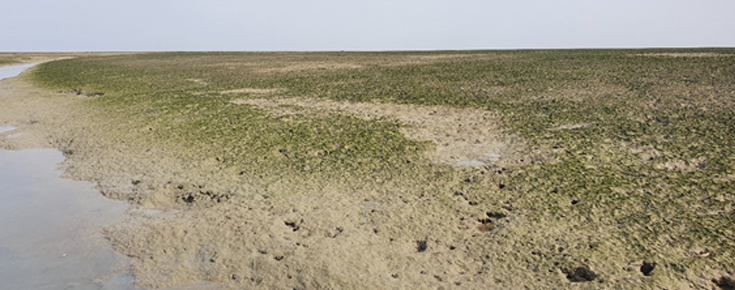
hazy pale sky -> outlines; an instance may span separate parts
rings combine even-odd
[[[297,51],[334,50],[430,50],[455,49],[667,47],[735,47],[735,0],[559,0],[373,0],[369,1],[329,0],[274,0],[268,1],[220,0],[0,0],[0,51]]]

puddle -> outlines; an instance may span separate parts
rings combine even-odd
[[[126,272],[129,261],[112,250],[101,233],[103,227],[124,221],[127,204],[105,198],[95,190],[92,183],[62,179],[56,165],[65,159],[59,151],[48,149],[34,149],[17,151],[0,150],[0,200],[0,226],[0,283],[4,289],[102,289],[121,290],[136,289],[132,286],[133,278]]]
[[[0,80],[17,76],[25,70],[37,64],[34,64],[36,63],[32,64],[19,65],[9,66],[0,66]]]

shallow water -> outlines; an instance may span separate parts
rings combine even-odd
[[[124,202],[109,200],[94,190],[94,184],[59,178],[61,173],[55,165],[65,159],[59,151],[47,149],[35,149],[16,151],[0,150],[0,219],[0,283],[2,289],[132,289],[132,278],[125,274],[125,259],[112,251],[101,233],[103,227],[123,220],[127,206]]]
[[[60,151],[49,149],[33,149],[16,151],[0,150],[0,289],[95,289],[124,290],[137,289],[132,286],[134,279],[129,273],[130,260],[114,252],[102,234],[102,229],[106,226],[121,222],[125,219],[127,206],[124,202],[108,200],[95,190],[92,183],[62,179],[57,164],[65,160]],[[0,67],[0,79],[16,76],[32,65]],[[0,126],[0,138],[4,138],[14,127]]]
[[[25,65],[4,66],[0,66],[0,80],[7,78],[14,77],[18,75],[24,71],[25,70],[37,64],[23,64]]]

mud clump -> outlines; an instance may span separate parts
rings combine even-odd
[[[507,217],[507,215],[501,212],[486,212],[486,214],[487,218],[479,219],[478,220],[481,224],[476,228],[481,232],[488,232],[493,230],[497,228],[495,224],[498,220],[503,219]]]
[[[416,246],[417,252],[424,252],[428,249],[427,240],[416,241]]]
[[[568,269],[563,271],[566,275],[566,277],[569,281],[574,283],[579,282],[589,282],[594,280],[597,278],[597,274],[592,271],[586,267],[577,267],[573,269]]]
[[[105,93],[103,92],[87,92],[80,89],[72,89],[69,93],[80,96],[93,97],[101,97],[105,95]]]
[[[723,276],[718,279],[713,279],[713,281],[720,289],[725,290],[735,290],[735,282],[732,278],[726,277]]]
[[[220,203],[228,200],[232,196],[225,194],[219,194],[209,190],[199,190],[201,191],[187,192],[178,197],[179,199],[188,205],[192,205],[198,202],[203,201],[207,201],[215,203]]]
[[[486,215],[490,218],[495,219],[499,219],[506,218],[507,216],[506,214],[499,212],[487,212]]]
[[[303,223],[303,219],[299,220],[301,221],[284,221],[284,224],[289,227],[292,228],[292,231],[295,232],[299,230],[302,223]]]
[[[656,263],[654,262],[644,262],[642,266],[640,268],[641,274],[642,272],[644,276],[652,276],[653,274],[653,272],[656,266]]]

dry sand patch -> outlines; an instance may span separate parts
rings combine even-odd
[[[569,124],[561,125],[556,127],[550,128],[547,130],[552,131],[571,130],[583,128],[588,127],[592,124],[586,123],[577,123],[575,124]]]
[[[255,106],[267,110],[276,115],[296,114],[303,113],[283,106],[292,106],[307,109],[309,114],[317,112],[337,114],[345,114],[368,120],[397,122],[403,125],[400,129],[401,133],[409,139],[419,141],[432,141],[435,145],[435,149],[428,157],[436,163],[460,166],[480,166],[498,162],[505,159],[509,159],[517,153],[517,142],[513,137],[502,134],[499,116],[489,111],[473,109],[462,109],[438,106],[427,106],[381,103],[355,103],[303,98],[285,98],[283,99],[242,99],[231,101],[235,104],[245,104]]]
[[[239,88],[241,89],[236,89],[221,91],[219,93],[224,95],[229,94],[263,94],[278,93],[283,91],[282,89],[272,88],[267,89],[259,88]]]
[[[634,56],[655,57],[672,57],[676,58],[687,57],[730,57],[734,56],[730,54],[710,53],[645,53],[643,54],[634,54]]]
[[[353,57],[348,61],[335,61],[331,60],[311,61],[298,61],[274,67],[270,65],[266,68],[259,69],[255,68],[254,72],[265,73],[275,72],[279,73],[290,72],[300,72],[317,70],[324,71],[329,70],[352,69],[358,69],[377,66],[382,67],[412,65],[429,64],[446,61],[475,59],[479,60],[505,58],[509,55],[493,54],[458,54],[414,54],[394,55],[382,58],[364,57]]]
[[[300,62],[298,63],[291,64],[281,67],[274,67],[257,70],[257,72],[295,72],[311,70],[321,70],[344,69],[355,69],[362,68],[363,65],[353,63],[337,62]]]

